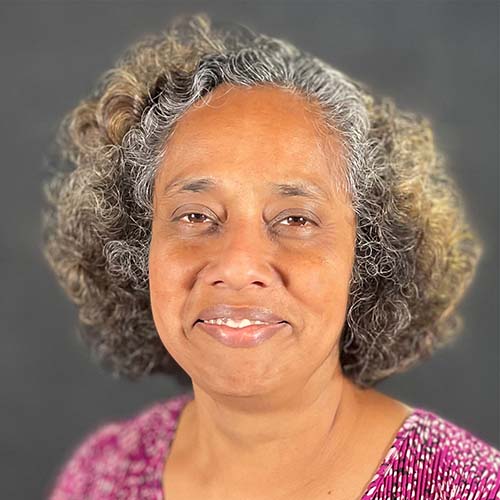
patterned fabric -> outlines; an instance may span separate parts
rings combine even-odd
[[[500,500],[500,451],[461,428],[430,411],[416,407],[399,429],[392,445],[360,500]],[[104,425],[82,440],[58,475],[53,484],[49,500],[101,499],[110,500],[124,499],[165,500],[162,494],[162,475],[166,458],[182,409],[193,396],[191,392],[174,397],[150,407],[131,419],[113,422]]]

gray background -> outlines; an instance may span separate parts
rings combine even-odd
[[[241,22],[258,31],[285,38],[370,85],[377,92],[392,96],[401,107],[420,112],[435,124],[436,137],[463,192],[470,217],[487,245],[475,282],[462,303],[466,331],[455,344],[409,372],[378,384],[378,389],[409,404],[433,410],[499,448],[499,429],[498,250],[499,205],[498,96],[498,2],[389,1],[355,2],[212,1],[208,2],[22,2],[0,4],[0,75],[2,168],[0,186],[0,264],[1,268],[0,315],[1,351],[0,375],[2,410],[0,416],[1,498],[44,498],[58,469],[85,435],[108,420],[128,417],[148,405],[186,390],[161,375],[136,383],[116,380],[93,363],[74,333],[76,310],[63,294],[41,256],[40,243],[41,182],[47,176],[44,158],[62,115],[89,93],[98,76],[109,67],[128,45],[146,33],[162,30],[175,13],[206,11],[216,20]]]

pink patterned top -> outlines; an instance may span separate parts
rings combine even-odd
[[[500,451],[466,431],[432,412],[416,407],[399,429],[392,445],[360,500],[453,500],[500,500]],[[192,393],[185,393],[156,404],[127,420],[112,422],[104,425],[83,440],[62,469],[52,487],[49,500],[104,499],[108,500],[123,499],[160,500],[164,498],[162,494],[162,477],[163,467],[183,406],[194,397]]]

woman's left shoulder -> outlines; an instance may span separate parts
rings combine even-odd
[[[499,467],[500,463],[500,451],[492,445],[480,438],[472,432],[466,429],[450,419],[448,419],[433,411],[420,408],[416,408],[415,413],[421,427],[422,436],[427,440],[428,444],[438,443],[442,452],[446,451],[452,455],[458,460],[461,458],[470,463],[485,460]]]
[[[456,423],[430,410],[416,408],[412,416],[413,425],[409,427],[409,434],[408,438],[416,455],[416,463],[429,464],[432,460],[432,469],[443,477],[448,479],[449,494],[454,494],[453,498],[462,498],[463,493],[473,491],[482,496],[477,496],[478,500],[500,498],[500,450],[485,441]]]

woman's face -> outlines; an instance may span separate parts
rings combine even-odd
[[[297,383],[304,382],[325,362],[337,367],[339,340],[346,314],[350,277],[354,258],[355,218],[348,197],[335,187],[341,179],[339,149],[334,137],[324,138],[318,131],[320,123],[304,99],[272,87],[232,88],[221,86],[212,91],[209,102],[192,108],[180,119],[166,146],[166,154],[155,183],[152,237],[149,259],[151,305],[155,324],[164,346],[195,383],[208,391],[229,395],[249,395],[264,394],[286,385],[297,387]],[[195,323],[203,309],[218,304],[268,308],[289,323],[266,341],[250,347],[232,347],[219,342]],[[278,190],[273,185],[293,182],[319,186],[321,195],[311,198],[286,189]],[[195,189],[182,191],[169,187],[174,182],[209,177],[216,187],[200,185]]]

